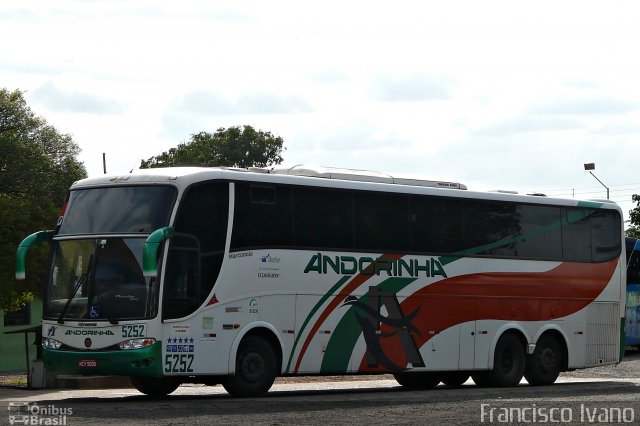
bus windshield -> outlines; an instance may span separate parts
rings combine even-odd
[[[168,223],[177,190],[169,186],[123,186],[119,187],[96,188],[75,190],[71,191],[68,203],[68,210],[65,214],[58,235],[133,233],[144,233],[149,234]]]
[[[150,318],[157,314],[157,280],[143,277],[142,257],[145,238],[92,238],[86,239],[55,241],[53,258],[45,306],[45,317],[62,321],[66,319],[108,320],[112,322],[125,319]]]
[[[53,243],[53,254],[45,300],[44,314],[46,318],[55,319],[60,322],[66,319],[108,320],[115,321],[126,319],[151,318],[157,314],[157,280],[144,277],[142,265],[143,250],[146,237],[155,230],[168,224],[177,191],[175,187],[164,185],[102,187],[71,190],[69,198],[68,207]]]

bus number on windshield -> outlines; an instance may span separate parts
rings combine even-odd
[[[129,338],[140,338],[145,336],[145,324],[132,324],[130,325],[122,325],[122,337]]]

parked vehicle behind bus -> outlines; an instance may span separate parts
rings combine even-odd
[[[626,237],[626,257],[627,273],[626,296],[626,332],[625,345],[640,349],[640,305],[639,301],[640,289],[640,240],[634,238]]]

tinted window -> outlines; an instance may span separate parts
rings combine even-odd
[[[515,244],[515,256],[519,257],[535,259],[545,259],[554,260],[562,258],[561,229],[561,209],[557,207],[526,205],[517,205],[517,213],[521,234]]]
[[[464,227],[466,239],[466,245],[465,254],[473,255],[478,254],[492,256],[515,256],[515,239],[522,231],[516,205],[512,203],[479,201],[466,201],[464,205]]]
[[[167,186],[124,186],[120,187],[87,189],[71,191],[67,211],[60,229],[59,234],[94,234],[117,233],[150,233],[159,228],[167,226],[175,197],[176,192],[175,188]]]
[[[591,230],[589,216],[592,210],[575,208],[566,208],[564,211],[564,219],[562,229],[562,236],[563,258],[565,261],[586,262],[591,262]]]
[[[295,242],[296,247],[344,249],[353,250],[353,218],[352,195],[351,191],[330,190],[320,189],[303,188],[294,190]]]
[[[293,224],[291,188],[280,186],[244,183],[239,182],[235,184],[235,197],[234,226],[231,244],[231,249],[236,249],[264,247],[293,246]]]
[[[366,192],[354,192],[354,209],[355,243],[356,249],[379,251],[408,251],[410,247],[410,220],[408,199],[406,195]]]
[[[620,255],[620,217],[615,211],[522,204],[502,201],[474,200],[377,192],[241,183],[237,183],[232,250],[262,247],[296,247],[306,249],[327,249],[382,252],[390,251],[464,255],[581,262],[605,261]]]
[[[591,216],[592,258],[593,262],[602,262],[610,260],[618,256],[621,251],[621,244],[620,231],[621,227],[619,215],[613,211],[601,210],[596,210]]]
[[[164,295],[163,318],[173,318],[188,315],[200,306],[207,298],[218,276],[223,260],[226,239],[228,219],[228,182],[214,182],[191,187],[187,192],[180,205],[174,226],[176,235],[170,240]]]
[[[417,252],[440,253],[455,253],[463,250],[464,244],[462,221],[463,214],[462,201],[455,199],[428,197],[411,197],[412,249]]]

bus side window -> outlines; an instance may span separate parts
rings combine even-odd
[[[466,253],[470,255],[481,255],[503,257],[513,257],[516,253],[515,249],[517,236],[521,234],[520,218],[516,211],[516,205],[512,203],[493,201],[473,201],[467,200],[464,204],[464,221]]]
[[[553,206],[525,205],[517,205],[517,211],[520,219],[521,233],[516,242],[516,256],[527,259],[548,260],[556,261],[562,259],[561,229],[560,225],[561,221],[561,208]]]
[[[233,230],[231,241],[231,250],[278,247],[293,247],[293,215],[291,187],[276,185],[257,185],[244,182],[235,182],[235,200]]]
[[[605,210],[596,210],[591,217],[592,253],[592,258],[593,262],[604,262],[615,258],[621,254],[621,240],[619,231],[621,227],[619,215],[615,211]]]
[[[226,240],[228,218],[228,182],[207,182],[188,189],[180,205],[175,222],[175,236],[169,241],[169,255],[167,260],[163,298],[163,319],[184,317],[196,310],[207,298],[218,277],[223,259]]]
[[[563,261],[580,262],[591,262],[591,235],[590,216],[591,210],[582,208],[564,208],[564,219],[562,225],[562,237]]]
[[[439,254],[447,254],[459,252],[464,249],[464,243],[462,221],[462,201],[458,199],[412,196],[411,200],[412,251]]]
[[[312,188],[303,189],[294,189],[294,231],[296,247],[305,248],[342,249],[353,250],[353,212],[352,191]]]
[[[410,221],[408,196],[401,194],[366,192],[354,192],[354,219],[355,245],[357,250],[385,251],[400,251],[405,252],[410,250]]]

